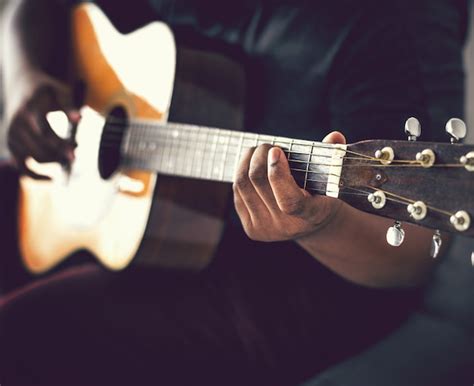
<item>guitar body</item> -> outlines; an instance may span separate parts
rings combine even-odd
[[[125,170],[118,165],[104,175],[103,170],[110,160],[105,150],[109,142],[121,137],[125,128],[124,120],[139,119],[165,122],[170,115],[177,121],[237,128],[242,125],[242,73],[234,63],[213,55],[184,50],[176,51],[174,39],[168,27],[162,23],[153,23],[128,35],[122,35],[111,24],[99,8],[92,4],[83,4],[76,8],[73,17],[73,43],[77,78],[84,85],[85,105],[76,136],[77,144],[76,159],[69,175],[58,165],[42,165],[42,170],[53,177],[53,181],[36,181],[24,176],[20,182],[19,221],[20,249],[25,265],[31,272],[40,273],[48,270],[78,250],[88,250],[105,266],[114,270],[123,269],[135,259],[141,263],[177,268],[200,269],[211,260],[220,238],[230,193],[230,187],[221,183],[160,176],[143,170]]]

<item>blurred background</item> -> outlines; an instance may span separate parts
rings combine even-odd
[[[471,22],[468,40],[465,51],[465,61],[467,93],[466,104],[466,118],[468,129],[468,137],[467,141],[474,142],[474,29],[472,25],[474,22],[474,7],[471,7]],[[2,118],[0,121],[0,158],[8,156],[8,153],[5,142],[5,126]],[[3,28],[3,11],[7,2],[12,0],[0,0],[0,28]],[[4,54],[8,56],[8,52],[3,53],[2,46],[2,40],[3,33],[0,33],[0,55]],[[0,119],[2,116],[2,105],[3,93],[0,92]],[[0,91],[2,86],[1,81],[1,75],[0,78]],[[444,128],[439,128],[439,130],[444,130]],[[1,73],[1,65],[0,67],[0,75]]]

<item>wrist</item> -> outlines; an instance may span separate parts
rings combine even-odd
[[[324,241],[328,237],[333,238],[339,228],[341,223],[346,215],[347,204],[340,200],[336,199],[332,202],[333,207],[327,217],[321,222],[316,225],[311,231],[304,235],[295,238],[295,241],[302,246],[310,242],[311,244],[320,242]]]

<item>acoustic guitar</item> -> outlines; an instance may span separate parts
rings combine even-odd
[[[250,147],[266,143],[281,147],[287,155],[293,176],[301,187],[312,193],[338,197],[358,209],[398,220],[388,233],[388,241],[396,246],[404,237],[399,223],[404,221],[435,229],[435,247],[439,230],[474,236],[471,218],[474,214],[474,147],[457,143],[426,143],[415,140],[419,133],[417,120],[411,119],[406,123],[410,141],[370,140],[348,145],[331,144],[237,131],[243,127],[244,75],[239,65],[221,56],[176,47],[171,31],[165,24],[156,22],[127,35],[120,34],[97,6],[88,3],[77,6],[73,14],[73,45],[76,77],[85,90],[81,121],[74,133],[68,132],[67,120],[56,112],[48,113],[48,120],[61,135],[74,135],[78,144],[75,161],[67,172],[58,164],[34,165],[37,171],[51,175],[53,181],[38,181],[22,176],[20,183],[19,216],[19,238],[21,254],[27,268],[34,273],[46,272],[77,250],[89,250],[105,266],[114,270],[123,269],[134,260],[147,264],[194,269],[201,269],[211,260],[221,236],[231,192],[230,185],[242,154]],[[447,124],[453,137],[462,137],[465,130],[461,121],[454,119]]]

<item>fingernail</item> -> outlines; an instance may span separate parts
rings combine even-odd
[[[74,123],[76,123],[80,121],[81,117],[81,115],[79,111],[71,111],[67,113],[70,121]]]
[[[270,149],[268,157],[268,162],[270,166],[274,166],[278,163],[280,156],[281,152],[279,148],[275,148],[275,147]]]
[[[74,152],[72,149],[67,149],[65,153],[66,158],[68,162],[70,162],[74,161],[75,157]]]

